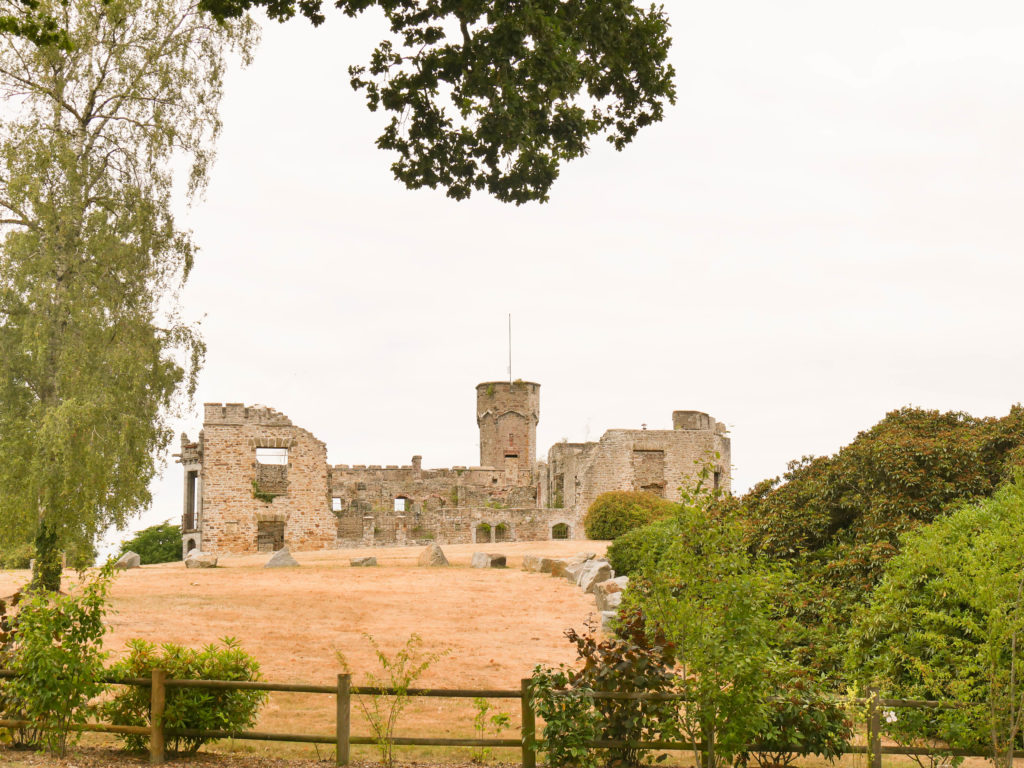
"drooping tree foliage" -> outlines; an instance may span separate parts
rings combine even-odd
[[[376,144],[399,155],[391,167],[396,178],[411,188],[443,188],[451,198],[462,199],[481,189],[506,202],[545,201],[563,162],[585,155],[594,137],[603,136],[620,151],[643,127],[662,120],[666,103],[674,103],[673,68],[667,62],[669,43],[667,20],[661,7],[640,8],[627,0],[336,0],[335,6],[350,17],[374,7],[385,13],[393,35],[379,44],[366,65],[349,67],[352,87],[365,91],[370,110],[383,109],[392,116]],[[203,5],[221,18],[236,18],[252,7],[263,7],[271,18],[286,20],[299,12],[318,26],[325,18],[322,0],[203,0]]]
[[[254,39],[249,20],[219,23],[188,0],[35,0],[1,0],[0,17],[53,20],[63,44],[43,35],[7,35],[0,51],[0,93],[6,100],[0,131],[0,541],[46,540],[56,547],[89,546],[111,525],[124,526],[129,515],[150,503],[148,485],[158,466],[155,456],[172,438],[168,422],[180,383],[190,395],[203,346],[192,329],[178,318],[176,296],[192,265],[194,246],[172,216],[173,161],[190,160],[189,193],[202,189],[220,125],[218,114],[227,54],[234,50],[247,60]],[[48,589],[59,587],[59,566],[35,575]],[[39,553],[38,563],[52,563],[51,553]]]
[[[803,665],[829,672],[837,672],[843,651],[842,638],[852,610],[864,600],[879,579],[888,560],[898,552],[900,535],[937,519],[953,502],[992,494],[1024,457],[1024,409],[1016,405],[1004,418],[976,418],[964,413],[903,408],[892,412],[833,456],[804,459],[791,464],[785,476],[761,482],[740,500],[740,511],[746,522],[747,540],[753,551],[791,564],[793,577],[780,610],[791,620],[791,651]]]

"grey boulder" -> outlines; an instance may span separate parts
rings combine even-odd
[[[614,575],[609,563],[605,560],[593,560],[588,562],[585,568],[579,577],[578,584],[585,593],[593,593],[597,584],[611,579]]]
[[[204,553],[197,549],[190,552],[184,563],[187,568],[213,568],[217,566],[218,558],[213,555]]]
[[[431,542],[423,551],[418,558],[418,565],[421,566],[431,567],[448,566],[449,562],[443,552],[440,546],[435,542]]]
[[[265,564],[263,568],[299,567],[299,564],[290,553],[287,546],[274,552],[273,554]]]
[[[115,569],[124,570],[132,569],[140,567],[141,563],[141,559],[138,554],[130,551],[123,554],[116,562],[114,566]]]
[[[540,572],[543,559],[541,556],[533,554],[523,554],[522,570],[529,572]]]
[[[502,568],[506,567],[506,557],[501,554],[478,552],[472,554],[471,567],[476,568]]]
[[[364,556],[366,557],[350,558],[350,567],[373,567],[378,565],[376,558],[372,556]]]

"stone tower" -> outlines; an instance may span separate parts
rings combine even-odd
[[[539,421],[539,384],[517,380],[513,382],[486,382],[477,385],[477,421],[480,431],[480,465],[505,470],[506,485],[522,485],[531,483],[533,470],[536,464],[536,428]]]

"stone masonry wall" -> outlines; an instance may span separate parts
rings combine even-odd
[[[285,416],[271,409],[206,403],[203,433],[202,495],[202,546],[204,551],[230,553],[252,552],[257,550],[259,522],[284,521],[284,545],[299,550],[333,548],[336,543],[336,520],[329,507],[326,446],[309,432],[293,425]],[[253,481],[261,470],[256,461],[256,448],[288,448],[287,467],[274,467],[268,474],[278,478],[274,490],[285,490],[267,503],[254,497]]]
[[[477,385],[477,420],[480,431],[480,465],[504,471],[508,485],[530,484],[537,459],[536,450],[536,428],[539,421],[539,384],[533,382],[515,381],[516,382],[487,382]],[[506,458],[510,454],[515,454],[517,458],[511,461]]]

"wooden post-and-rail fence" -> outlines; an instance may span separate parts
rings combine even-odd
[[[150,688],[150,726],[136,726],[90,723],[71,727],[81,731],[149,736],[150,763],[156,765],[165,763],[166,737],[182,737],[292,742],[336,745],[336,765],[347,766],[350,760],[350,745],[376,745],[376,737],[354,736],[350,733],[352,695],[396,695],[395,689],[351,685],[351,675],[339,673],[336,686],[244,681],[186,680],[167,679],[165,670],[156,669],[149,678],[106,678],[101,682]],[[322,694],[336,696],[336,721],[334,734],[304,734],[272,732],[165,728],[163,722],[167,689],[175,687]],[[508,747],[521,749],[523,768],[536,768],[536,716],[528,679],[523,679],[519,690],[481,689],[406,689],[404,695],[420,697],[507,699],[521,699],[521,739],[393,737],[389,740],[396,746]],[[987,753],[958,749],[937,750],[926,747],[882,746],[881,741],[881,721],[883,708],[944,708],[966,706],[961,703],[879,698],[877,692],[870,692],[866,699],[848,699],[850,703],[866,706],[867,745],[849,745],[844,753],[870,755],[870,768],[881,768],[882,754],[911,755],[935,752],[957,756],[990,757]],[[619,740],[594,740],[587,745],[596,748],[643,748],[661,750],[693,750],[694,744],[668,741],[630,742]],[[651,694],[636,692],[595,692],[589,695],[596,699],[685,700],[682,694]],[[32,721],[0,719],[0,728],[20,728],[32,726]],[[0,679],[15,677],[12,671],[0,670]],[[1024,757],[1024,751],[1014,751],[1014,757]]]

